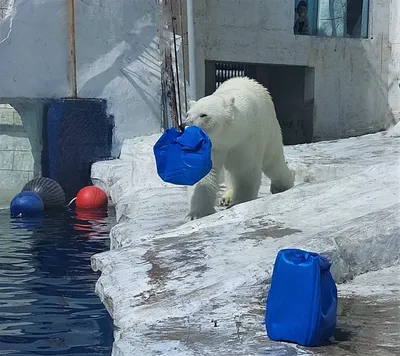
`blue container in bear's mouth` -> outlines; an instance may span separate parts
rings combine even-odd
[[[326,258],[316,253],[304,251],[299,249],[284,249],[279,251],[274,266],[271,284],[266,305],[266,325],[268,337],[273,340],[293,342],[303,346],[319,346],[333,336],[336,326],[337,304],[337,289],[333,278],[330,272],[331,262]]]
[[[183,131],[178,131],[172,127],[165,131],[153,147],[158,174],[163,181],[174,184],[190,186],[195,184],[208,174],[212,168],[211,150],[212,146],[211,140],[207,134],[200,128],[196,126],[188,126]]]

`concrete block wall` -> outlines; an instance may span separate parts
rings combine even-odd
[[[34,177],[34,161],[30,142],[22,124],[21,118],[17,111],[12,106],[5,104],[0,104],[0,202],[5,202],[10,200],[16,193],[20,191],[24,184]]]
[[[390,107],[394,114],[396,121],[400,120],[400,1],[392,0],[390,3],[389,35],[389,46],[391,54],[389,69],[389,78],[388,83],[389,89],[388,98]]]

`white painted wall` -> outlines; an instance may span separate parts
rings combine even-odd
[[[204,60],[235,61],[257,63],[310,66],[315,68],[315,106],[314,135],[315,139],[328,139],[362,134],[381,130],[393,122],[394,110],[399,110],[399,86],[393,86],[390,92],[391,107],[388,103],[388,78],[400,68],[398,0],[379,0],[371,1],[369,39],[305,36],[294,36],[293,31],[294,1],[268,0],[250,0],[233,2],[229,0],[210,1],[206,0],[195,0],[195,20],[197,69],[197,96],[204,96],[205,80]],[[391,8],[391,20],[389,32],[389,4]],[[392,39],[391,49],[389,43],[389,34]],[[389,72],[389,62],[392,66]]]
[[[389,87],[389,95],[388,93],[389,104],[397,120],[400,120],[400,0],[390,0],[389,44],[389,48],[391,52],[391,57],[389,65],[389,79],[388,83]]]
[[[78,97],[107,99],[109,106],[109,112],[115,116],[116,126],[114,138],[116,150],[124,138],[136,136],[160,131],[160,79],[157,44],[158,0],[75,0],[77,69]],[[69,75],[68,1],[64,0],[14,0],[14,5],[10,15],[0,21],[0,102],[10,102],[9,98],[46,98],[65,97],[70,94]]]

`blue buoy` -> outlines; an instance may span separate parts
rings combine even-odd
[[[266,305],[266,325],[268,337],[273,340],[293,342],[303,346],[319,346],[333,336],[336,327],[337,303],[337,288],[330,272],[331,262],[319,254],[298,249],[284,249],[279,251],[274,266],[271,284]]]
[[[173,128],[167,129],[153,147],[157,168],[157,173],[163,181],[174,184],[190,186],[195,184],[208,174],[212,168],[211,150],[212,146],[210,138],[201,128],[194,126],[187,126],[182,133]]]
[[[11,217],[34,217],[41,216],[44,211],[44,206],[43,202],[41,198],[37,193],[33,192],[21,192],[15,196],[12,200],[10,204],[10,213]]]

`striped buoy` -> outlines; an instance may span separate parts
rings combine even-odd
[[[49,178],[43,177],[39,177],[41,178],[36,178],[26,183],[21,192],[27,191],[31,191],[37,193],[41,198],[43,202],[45,209],[54,208],[61,208],[65,206],[65,194],[63,189],[58,182]]]

